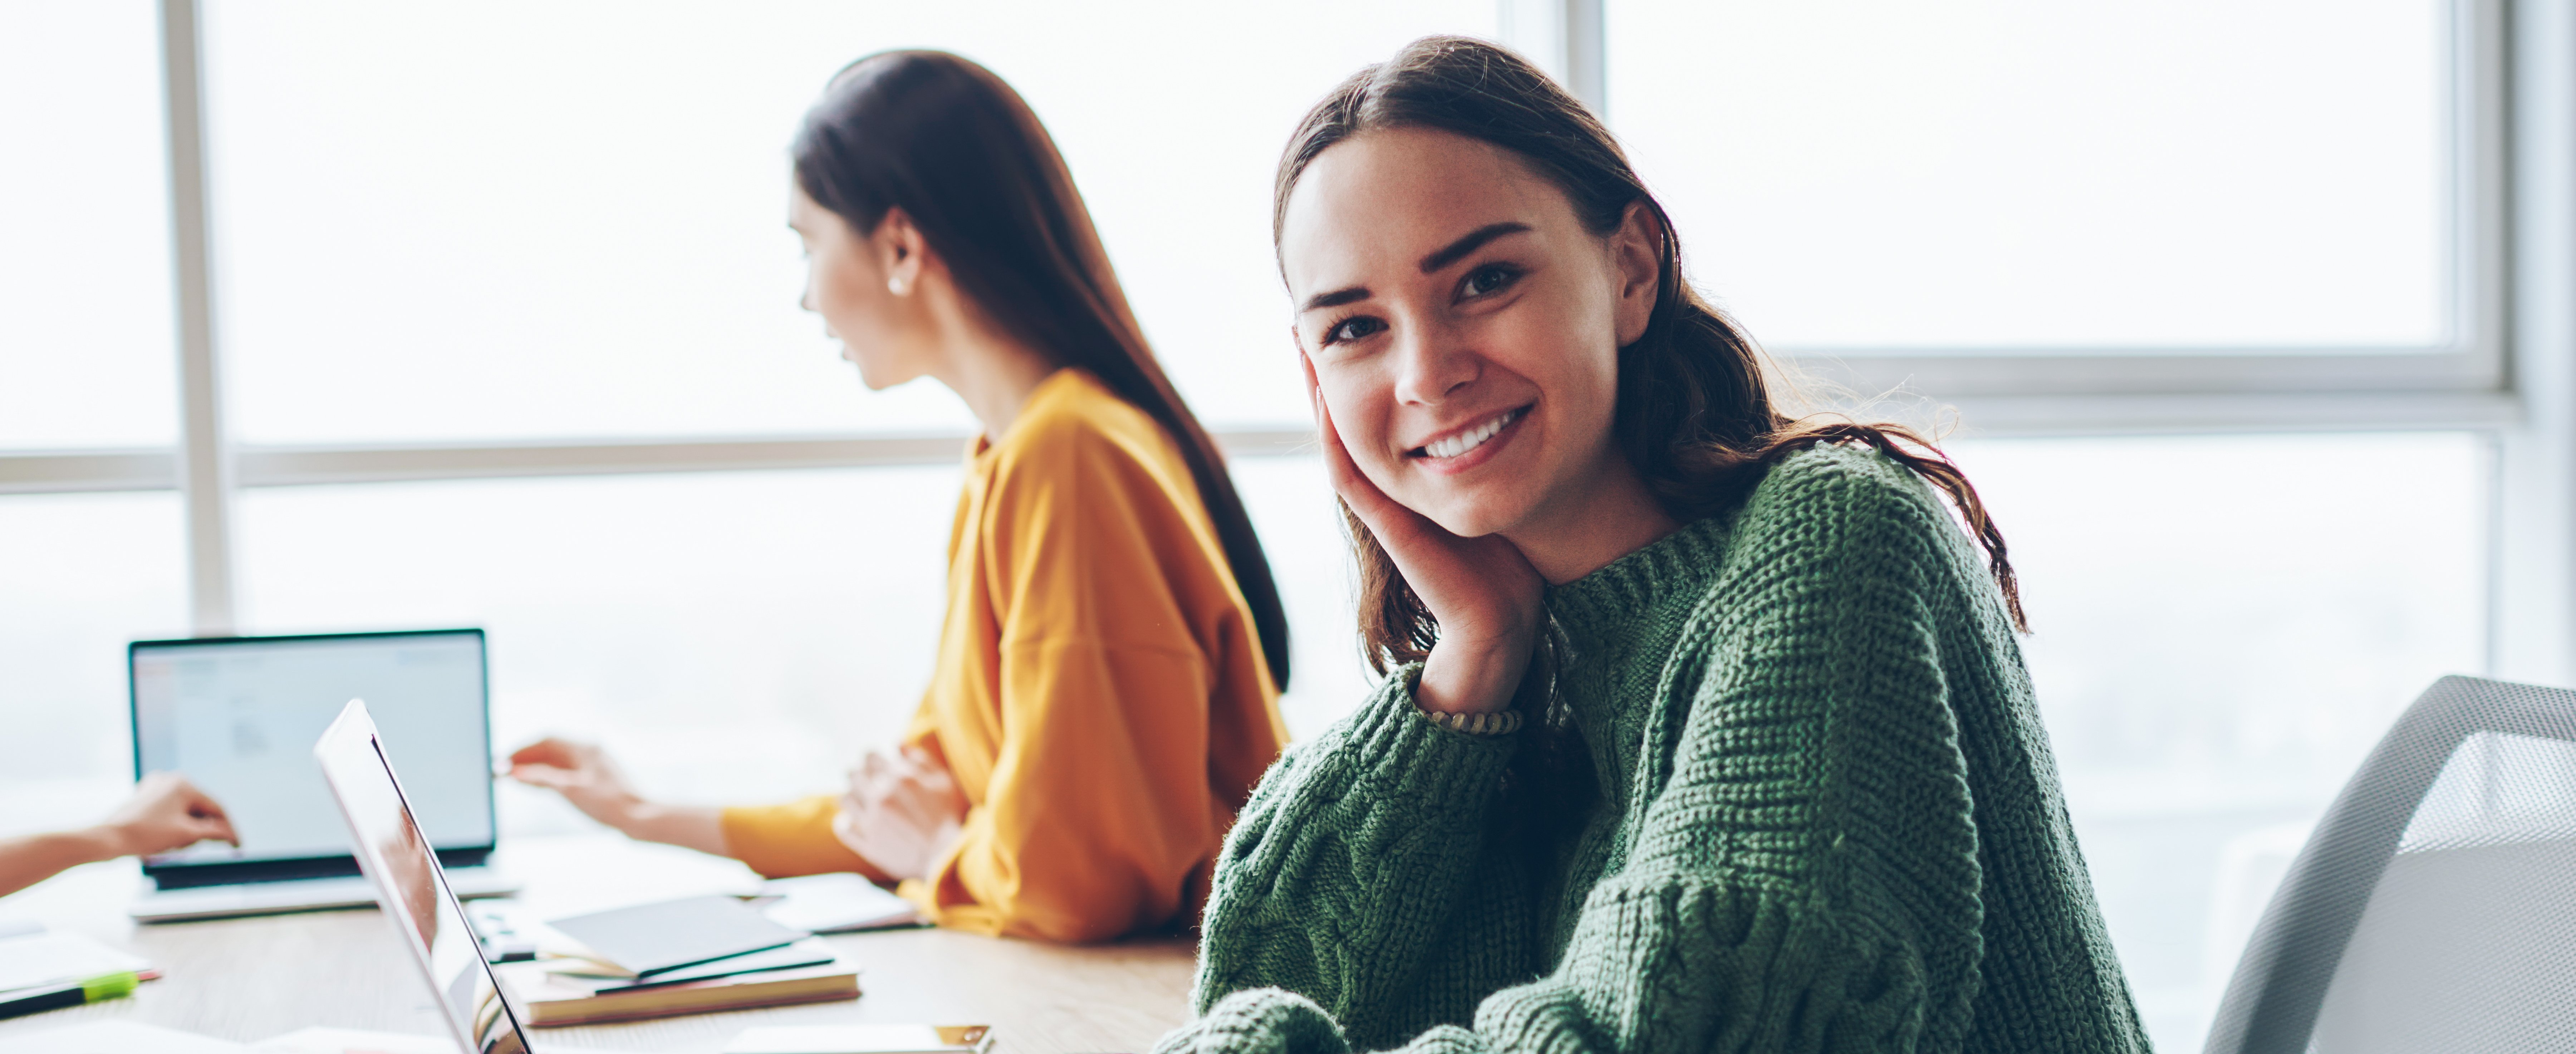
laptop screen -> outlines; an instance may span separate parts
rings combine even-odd
[[[179,771],[223,805],[242,841],[238,850],[217,841],[145,860],[158,877],[175,867],[335,858],[347,864],[346,831],[306,751],[351,698],[365,698],[393,744],[393,760],[413,775],[408,786],[430,844],[441,850],[490,848],[495,836],[486,696],[484,638],[480,630],[138,642],[129,651],[138,772]]]
[[[349,701],[344,716],[320,733],[311,753],[328,788],[324,809],[340,814],[332,818],[345,846],[354,846],[364,870],[377,889],[380,906],[399,931],[459,1039],[475,1054],[526,1054],[528,1047],[500,982],[484,960],[470,924],[425,843],[423,831],[386,756],[390,752],[368,720],[368,704]]]

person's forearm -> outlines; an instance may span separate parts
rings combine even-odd
[[[641,840],[676,845],[719,856],[729,856],[722,831],[721,810],[715,808],[671,806],[640,802],[615,826],[631,837]]]
[[[114,858],[125,853],[113,831],[101,826],[77,831],[48,833],[0,841],[0,897],[16,892],[71,867]]]

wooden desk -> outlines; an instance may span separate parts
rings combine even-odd
[[[536,1031],[538,1041],[640,1051],[715,1052],[742,1028],[756,1025],[879,1022],[988,1023],[996,1027],[996,1051],[1014,1054],[1141,1052],[1184,1019],[1194,960],[1188,943],[1168,937],[1077,949],[928,929],[828,937],[834,947],[863,965],[861,998],[849,1001]],[[140,879],[130,861],[78,869],[0,903],[0,916],[37,919],[56,929],[81,932],[145,956],[167,974],[129,998],[0,1021],[0,1041],[87,1020],[121,1018],[246,1042],[314,1025],[424,1034],[442,1033],[436,1009],[385,918],[367,909],[137,927],[122,912]],[[668,896],[747,888],[756,878],[737,864],[667,847],[638,845],[613,835],[505,842],[497,862],[528,883],[522,898],[542,918]]]

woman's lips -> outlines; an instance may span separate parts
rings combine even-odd
[[[1517,432],[1519,424],[1526,419],[1530,407],[1524,406],[1497,415],[1477,425],[1416,448],[1406,455],[1425,467],[1444,474],[1453,474],[1465,471],[1489,460],[1499,452]]]

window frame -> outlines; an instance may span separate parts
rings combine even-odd
[[[2495,427],[2516,419],[2509,367],[2510,203],[2508,0],[2454,0],[2450,12],[2449,287],[2453,339],[2444,344],[2403,350],[2322,345],[2304,348],[2146,347],[2109,353],[2072,346],[2000,350],[1861,347],[1771,349],[1801,370],[1854,393],[1906,391],[1960,406],[1983,432],[2058,434],[2074,424],[2066,416],[2102,419],[2096,429],[2162,431],[2342,427]],[[2039,413],[2030,401],[2054,397],[2076,400],[2081,415]],[[2407,396],[2428,401],[2410,412],[2395,406]]]
[[[2414,351],[2153,349],[2106,354],[2070,348],[2014,351],[1778,348],[1785,365],[1851,392],[1896,392],[1891,404],[1952,406],[1975,435],[2008,436],[2434,429],[2475,431],[2502,440],[2515,479],[2547,477],[2541,487],[2495,487],[2498,531],[2516,553],[2576,538],[2568,476],[2515,467],[2537,458],[2575,461],[2576,391],[2531,391],[2516,338],[2568,329],[2532,302],[2566,294],[2550,283],[2576,239],[2557,226],[2529,231],[2532,156],[2558,157],[2575,133],[2532,118],[2560,101],[2533,97],[2563,84],[2570,55],[2530,39],[2530,29],[2562,19],[2569,0],[2456,0],[2452,10],[2453,343]],[[241,487],[434,479],[941,463],[956,459],[964,435],[844,435],[782,438],[622,437],[594,442],[465,443],[235,447],[225,430],[205,185],[199,0],[159,0],[167,107],[181,418],[176,448],[0,452],[0,494],[178,488],[187,508],[193,626],[199,634],[230,633],[234,623],[230,497]],[[1600,111],[1606,101],[1605,0],[1496,0],[1505,38]],[[1274,429],[1219,430],[1217,438],[1233,456],[1308,455],[1313,449],[1307,431]],[[2556,643],[2576,621],[2576,579],[2535,591],[2523,583],[2501,608],[2546,610]],[[2500,596],[2516,578],[2500,558],[2488,586]],[[2551,340],[2544,375],[2556,377],[2567,350]]]

